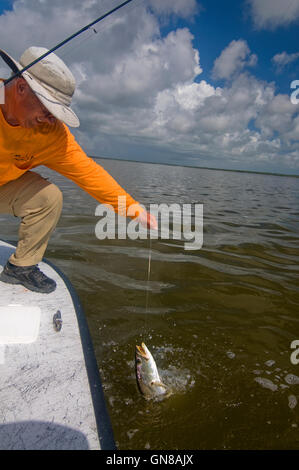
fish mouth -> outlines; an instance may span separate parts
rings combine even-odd
[[[148,360],[148,355],[146,351],[146,347],[144,343],[142,342],[141,346],[137,345],[136,346],[136,353],[138,354],[147,360]]]

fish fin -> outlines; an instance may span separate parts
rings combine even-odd
[[[167,386],[160,381],[153,381],[152,380],[151,385],[162,387],[166,389],[167,389]]]

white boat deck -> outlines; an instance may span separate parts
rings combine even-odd
[[[30,291],[20,285],[11,285],[0,282],[0,328],[2,324],[0,335],[0,450],[13,449],[58,450],[111,449],[115,448],[97,368],[85,318],[81,307],[76,305],[76,296],[70,288],[69,282],[47,263],[42,262],[38,265],[44,273],[56,281],[58,287],[52,294],[41,294]],[[0,241],[0,271],[15,248],[10,244]],[[60,332],[55,331],[53,324],[53,315],[60,309],[63,323]],[[11,312],[10,320],[3,318]],[[29,321],[23,322],[22,313]],[[14,330],[14,321],[19,326]],[[20,306],[7,307],[12,304]]]

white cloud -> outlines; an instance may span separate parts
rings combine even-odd
[[[295,61],[299,58],[299,52],[295,53],[289,54],[284,51],[284,52],[276,54],[277,55],[273,56],[272,61],[274,64],[278,73],[281,73],[286,66],[291,63]]]
[[[199,83],[193,82],[189,84],[178,85],[174,91],[174,96],[177,102],[183,109],[190,110],[200,109],[199,108],[204,105],[205,99],[216,94],[217,93],[221,93],[220,89],[215,89],[204,80]]]
[[[249,5],[254,24],[259,29],[273,29],[280,26],[286,26],[299,20],[299,0],[247,0]]]
[[[250,54],[250,50],[246,41],[242,40],[233,40],[222,52],[218,58],[214,62],[213,74],[215,78],[220,78],[227,79],[231,78],[234,74],[239,72],[246,66],[252,66],[256,65],[257,61],[257,56],[254,54]]]

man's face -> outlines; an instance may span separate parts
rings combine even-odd
[[[16,102],[15,117],[21,127],[29,128],[33,128],[42,124],[46,123],[52,125],[54,125],[57,119],[55,118],[39,100],[27,83],[23,78],[17,80],[16,87]]]

